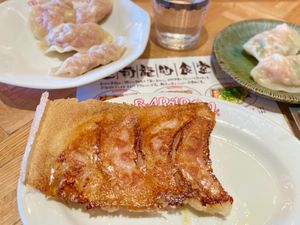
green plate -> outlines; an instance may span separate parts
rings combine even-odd
[[[223,72],[224,72],[230,76],[241,85],[258,94],[278,101],[290,103],[300,103],[300,93],[289,93],[281,91],[275,91],[261,86],[255,82],[250,76],[250,70],[257,65],[258,61],[253,57],[247,54],[243,49],[243,44],[256,34],[273,28],[279,24],[286,23],[296,30],[300,33],[300,27],[296,25],[281,21],[265,19],[260,19],[256,20],[249,20],[238,22],[227,27],[219,33],[215,39],[213,46],[213,53],[216,59],[216,62]]]

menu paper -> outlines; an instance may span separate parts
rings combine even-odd
[[[134,94],[151,93],[174,92],[186,93],[215,98],[231,102],[252,110],[269,118],[282,127],[291,132],[289,127],[276,102],[259,96],[249,91],[238,84],[232,79],[217,68],[212,66],[211,60],[211,56],[197,56],[197,57],[142,59],[136,61],[130,65],[115,73],[110,76],[90,84],[77,88],[77,97],[80,101],[92,98],[106,100],[115,97]]]

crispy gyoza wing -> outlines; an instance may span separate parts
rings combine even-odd
[[[84,204],[88,209],[97,207],[109,211],[123,208],[136,211],[162,209],[189,204],[197,210],[225,215],[229,213],[233,200],[224,190],[220,183],[212,172],[208,146],[209,137],[215,123],[214,115],[210,110],[207,105],[203,103],[163,107],[155,106],[142,108],[123,104],[106,103],[94,100],[79,103],[72,99],[49,101],[46,105],[46,109],[34,142],[31,147],[25,179],[25,183],[39,190],[48,196],[68,202],[73,202]]]

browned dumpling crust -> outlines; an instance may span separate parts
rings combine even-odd
[[[82,204],[89,208],[99,208],[110,211],[123,208],[134,211],[153,210],[165,209],[189,204],[197,210],[227,215],[230,211],[233,200],[227,193],[213,173],[209,156],[209,138],[215,123],[215,115],[205,103],[170,106],[165,107],[161,106],[137,107],[125,104],[107,103],[94,100],[78,103],[75,99],[50,101],[48,102],[36,137],[31,150],[26,175],[25,184],[34,187],[49,197],[53,197],[68,202],[73,202]]]

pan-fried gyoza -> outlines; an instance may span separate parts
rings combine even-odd
[[[37,131],[30,134],[35,135],[27,163],[27,169],[24,179],[25,184],[35,188],[48,196],[68,202],[73,202],[82,204],[89,208],[99,208],[110,211],[121,209],[126,209],[134,211],[157,210],[189,204],[197,210],[227,215],[230,211],[233,200],[223,188],[213,173],[209,156],[209,138],[215,123],[215,116],[206,103],[200,103],[170,106],[165,107],[161,106],[137,107],[132,105],[102,102],[95,100],[90,100],[78,103],[76,99],[50,101],[45,99],[38,110],[39,114],[43,113],[40,121],[34,121],[33,129]]]

